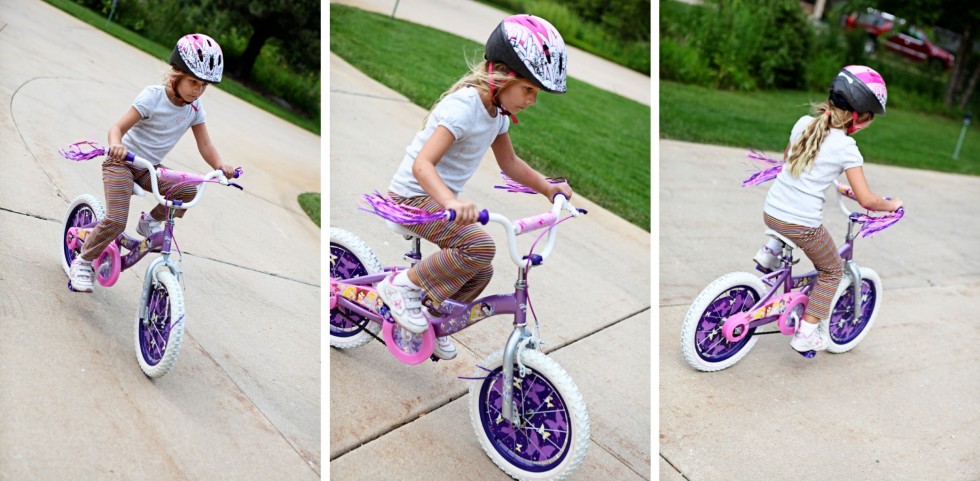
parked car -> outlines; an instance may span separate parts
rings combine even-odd
[[[917,63],[925,63],[937,70],[947,70],[953,67],[954,55],[932,43],[924,32],[913,26],[909,26],[898,31],[892,32],[886,39],[884,46],[885,50]]]
[[[878,37],[882,36],[892,31],[896,24],[904,25],[905,21],[894,16],[894,15],[871,8],[867,8],[865,12],[860,13],[856,12],[850,14],[845,17],[842,22],[845,28],[850,29],[863,29],[868,33],[868,37],[864,44],[864,52],[869,55],[873,53],[877,47]]]

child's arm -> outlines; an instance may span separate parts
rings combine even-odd
[[[863,167],[858,166],[845,170],[845,174],[852,190],[858,202],[863,208],[874,211],[882,211],[893,212],[904,205],[902,201],[896,198],[892,198],[887,200],[871,191],[863,172]]]
[[[109,153],[109,158],[115,160],[120,161],[124,159],[127,153],[126,147],[122,145],[121,141],[126,132],[136,124],[141,118],[140,114],[134,107],[130,107],[124,114],[110,129],[108,133]]]
[[[412,172],[422,188],[430,197],[446,209],[455,211],[456,215],[455,221],[464,224],[470,224],[477,221],[479,215],[475,203],[459,200],[454,193],[445,183],[434,168],[455,141],[453,134],[444,126],[438,126],[423,146],[413,163]]]
[[[234,174],[235,168],[224,164],[216,147],[211,141],[205,123],[201,123],[191,127],[193,133],[200,153],[209,166],[216,170],[222,170],[226,178],[233,178]]]
[[[504,133],[498,136],[491,145],[494,154],[499,167],[510,178],[524,185],[545,196],[552,201],[557,194],[562,194],[569,200],[572,196],[572,190],[567,183],[555,184],[549,183],[545,177],[531,167],[523,160],[516,155],[508,133]]]

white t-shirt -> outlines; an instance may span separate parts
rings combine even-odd
[[[137,96],[132,105],[142,118],[128,130],[122,140],[122,144],[130,151],[156,165],[161,164],[164,158],[181,138],[188,128],[205,122],[206,115],[199,98],[189,105],[181,106],[174,105],[167,97],[165,87],[160,84],[144,88]]]
[[[767,195],[764,208],[765,213],[784,222],[811,227],[819,227],[822,223],[825,192],[835,179],[848,168],[863,166],[863,159],[853,138],[847,136],[843,130],[832,128],[827,134],[810,169],[804,172],[797,178],[790,174],[788,167],[784,168],[777,176]],[[790,138],[790,146],[800,138],[805,128],[814,118],[810,116],[802,116],[793,127]]]
[[[424,128],[415,136],[391,181],[389,190],[403,197],[412,197],[428,195],[420,185],[412,172],[412,167],[419,152],[438,126],[444,126],[456,139],[434,168],[448,187],[458,196],[463,187],[476,171],[483,157],[495,139],[508,131],[510,120],[507,116],[499,114],[492,118],[484,106],[477,89],[469,87],[454,92],[443,99],[431,112]]]

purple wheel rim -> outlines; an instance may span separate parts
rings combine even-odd
[[[148,319],[140,323],[139,333],[141,354],[143,359],[148,365],[155,366],[162,360],[167,350],[171,331],[173,327],[168,292],[161,284],[152,288],[148,302]]]
[[[856,318],[854,311],[854,302],[853,289],[847,289],[840,297],[831,312],[829,326],[829,334],[835,344],[847,344],[859,336],[867,326],[875,305],[877,294],[874,283],[866,279],[862,279],[862,314]]]
[[[565,401],[549,380],[534,371],[529,372],[514,391],[514,402],[520,417],[520,426],[514,426],[511,422],[500,419],[503,399],[501,368],[496,368],[483,382],[479,395],[480,417],[483,430],[494,448],[506,461],[524,471],[541,472],[553,469],[561,463],[571,449],[572,437],[572,425]]]
[[[699,319],[695,334],[696,352],[701,359],[707,362],[720,362],[730,358],[740,351],[750,341],[756,329],[751,329],[740,341],[732,343],[725,339],[721,329],[726,319],[735,314],[749,310],[761,298],[754,288],[743,285],[738,285],[731,287],[712,300]]]
[[[367,275],[368,271],[361,260],[351,251],[341,245],[330,243],[330,249],[331,259],[333,259],[330,270],[330,275],[335,278],[346,279]],[[339,307],[330,310],[330,335],[337,337],[351,337],[361,332],[369,321],[363,317],[349,310]]]
[[[81,251],[70,249],[67,244],[67,238],[68,230],[73,227],[88,227],[96,222],[95,215],[90,206],[86,204],[79,204],[69,215],[62,234],[64,256],[69,266],[72,264],[75,258]]]

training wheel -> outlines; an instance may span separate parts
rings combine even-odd
[[[416,334],[402,327],[392,320],[387,319],[383,322],[382,332],[385,343],[390,352],[398,359],[404,363],[414,365],[421,363],[430,357],[434,351],[436,340],[432,326],[422,333]]]

